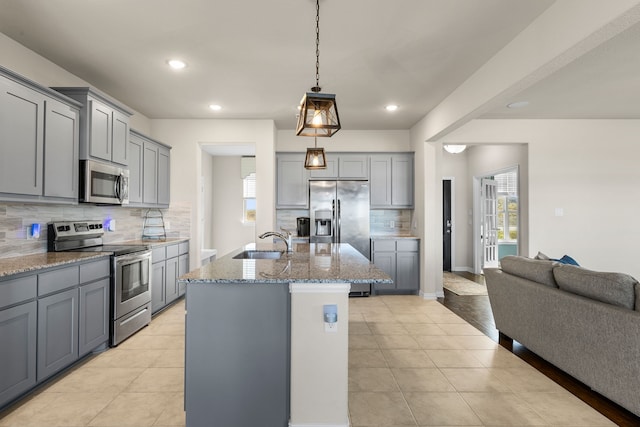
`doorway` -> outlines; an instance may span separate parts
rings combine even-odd
[[[482,274],[483,268],[497,267],[501,258],[508,255],[518,255],[520,220],[519,179],[519,166],[512,167],[474,177],[474,274]]]

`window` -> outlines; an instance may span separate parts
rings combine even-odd
[[[518,240],[518,205],[517,182],[517,175],[515,171],[497,175],[493,178],[497,181],[498,186],[497,213],[498,213],[497,222],[498,233],[497,234],[498,240],[502,242],[514,242]]]
[[[256,176],[255,172],[243,177],[243,223],[255,223],[256,217]]]

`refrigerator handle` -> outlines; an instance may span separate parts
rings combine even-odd
[[[332,231],[331,242],[334,243],[337,241],[337,224],[336,205],[336,201],[334,198],[332,201]]]
[[[338,200],[337,212],[338,230],[338,238],[337,243],[341,243],[341,202],[339,198]]]

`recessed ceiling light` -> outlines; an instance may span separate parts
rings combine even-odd
[[[173,60],[169,60],[168,63],[170,67],[176,70],[178,70],[182,69],[186,67],[186,63],[184,61],[176,59],[171,59]]]
[[[219,111],[223,108],[220,105],[216,104],[213,104],[209,105],[209,108],[214,111]]]
[[[525,107],[529,105],[529,101],[515,101],[517,102],[513,102],[507,105],[508,108],[521,108]]]
[[[390,112],[395,111],[398,109],[398,106],[393,104],[392,104],[385,106],[385,109]]]

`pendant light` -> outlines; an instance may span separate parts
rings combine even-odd
[[[313,140],[315,140],[314,148],[307,148],[307,151],[304,165],[305,169],[314,170],[326,169],[327,166],[324,148],[317,148],[317,137]]]
[[[296,130],[296,135],[301,136],[326,137],[330,137],[341,128],[335,97],[335,94],[320,93],[321,89],[319,85],[319,0],[316,0],[316,85],[311,88],[311,92],[306,92],[301,101]]]

